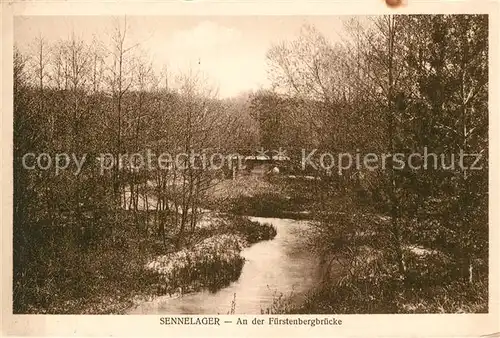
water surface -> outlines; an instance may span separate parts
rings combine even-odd
[[[314,256],[307,248],[305,244],[309,226],[307,222],[284,219],[252,217],[255,221],[272,223],[277,228],[277,236],[272,240],[257,243],[241,251],[246,261],[239,279],[227,287],[214,293],[208,291],[198,292],[177,297],[163,296],[142,304],[128,312],[132,314],[226,314],[230,311],[233,298],[236,297],[235,314],[258,314],[272,304],[273,299],[281,293],[287,296],[293,294],[293,301],[300,301],[306,292],[311,289],[317,279],[318,273],[317,269],[318,263]]]

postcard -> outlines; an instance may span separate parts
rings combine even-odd
[[[499,5],[491,1],[390,1],[284,2],[272,1],[224,2],[179,0],[167,2],[9,2],[2,4],[2,180],[3,334],[10,336],[291,336],[499,337],[499,215],[494,203],[498,198],[498,171],[494,170],[498,140]]]

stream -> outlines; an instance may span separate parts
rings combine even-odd
[[[228,286],[214,293],[207,291],[196,292],[175,297],[168,296],[161,296],[147,302],[142,303],[128,312],[130,314],[227,314],[231,311],[232,302],[235,298],[235,314],[259,314],[273,303],[273,299],[277,298],[282,292],[285,297],[292,295],[290,299],[294,302],[300,302],[304,296],[314,285],[318,278],[318,259],[306,247],[308,222],[285,219],[254,217],[249,218],[255,221],[272,223],[276,228],[277,234],[274,240],[259,242],[243,250],[241,254],[246,260],[239,279]]]

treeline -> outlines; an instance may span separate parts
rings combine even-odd
[[[411,311],[388,306],[398,303],[397,299],[387,300],[413,287],[421,293],[438,286],[445,288],[448,296],[459,295],[458,287],[449,289],[450,282],[473,286],[475,291],[487,293],[488,257],[488,17],[484,15],[395,15],[347,19],[341,41],[333,43],[312,26],[305,26],[299,38],[274,45],[267,53],[274,89],[254,95],[252,104],[267,146],[272,149],[284,145],[324,149],[332,153],[391,154],[401,153],[405,155],[431,153],[438,154],[427,159],[429,167],[418,170],[409,168],[395,169],[390,157],[385,169],[352,168],[341,175],[320,173],[327,192],[318,195],[317,211],[323,224],[320,230],[324,251],[330,265],[340,262],[349,272],[352,287],[344,299],[333,296],[330,311]],[[467,311],[486,311],[488,295],[484,293],[468,303]],[[360,217],[359,203],[364,200],[369,211],[382,216],[385,222],[378,222]],[[443,301],[445,311],[459,311],[461,305]],[[378,291],[380,300],[376,306],[370,307],[363,302],[376,296]],[[432,258],[419,259],[428,253],[441,256],[438,266]],[[470,169],[479,155],[482,170]],[[420,309],[414,311],[435,311],[437,307]],[[426,294],[424,303],[433,299],[432,294]],[[460,152],[474,155],[460,159]],[[350,216],[332,215],[339,210]],[[424,159],[418,158],[414,163],[422,165]],[[323,294],[314,301],[329,298]],[[329,295],[340,294],[336,288]],[[441,153],[447,159],[441,164]],[[392,285],[383,291],[382,285]]]

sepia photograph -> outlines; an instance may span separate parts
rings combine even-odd
[[[13,314],[134,315],[167,315],[161,324],[184,323],[176,315],[270,315],[269,324],[280,323],[277,315],[395,314],[485,314],[489,312],[490,227],[489,214],[489,14],[294,15],[196,16],[197,15],[25,15],[13,17],[13,85],[12,310]]]

